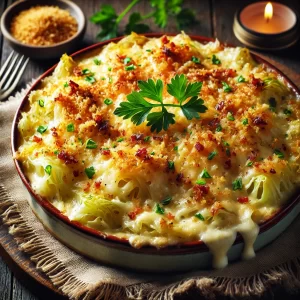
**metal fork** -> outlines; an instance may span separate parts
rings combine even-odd
[[[24,57],[24,55],[20,57],[21,56],[17,53],[14,57],[14,52],[13,50],[0,70],[0,101],[1,101],[8,97],[13,91],[17,85],[28,63],[29,59],[29,58]]]

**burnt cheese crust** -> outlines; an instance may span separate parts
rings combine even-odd
[[[64,55],[52,75],[43,80],[42,86],[29,95],[30,109],[24,112],[18,125],[21,139],[16,157],[21,162],[34,190],[71,219],[108,234],[128,239],[133,247],[151,245],[158,248],[201,239],[216,253],[216,248],[229,249],[238,231],[244,236],[246,246],[244,252],[245,257],[253,256],[252,246],[258,232],[257,224],[269,218],[286,202],[299,183],[299,146],[300,124],[299,97],[278,74],[264,65],[256,63],[247,49],[225,47],[217,41],[204,44],[192,40],[183,33],[173,37],[150,38],[133,34],[115,43],[111,43],[76,59]],[[175,123],[165,131],[153,133],[145,122],[138,126],[114,114],[115,109],[127,99],[126,95],[139,90],[137,82],[141,80],[162,80],[165,87],[177,74],[184,74],[189,82],[202,82],[202,88],[199,95],[208,109],[199,119],[187,120],[179,110],[169,108],[175,115]],[[176,99],[164,89],[163,95],[165,103],[175,103]],[[224,264],[216,258],[215,266]]]

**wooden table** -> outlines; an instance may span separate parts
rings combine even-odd
[[[242,45],[235,37],[232,30],[233,16],[239,7],[255,1],[245,0],[184,0],[184,6],[195,9],[199,23],[191,28],[185,30],[187,34],[200,35],[219,38],[221,41],[236,45]],[[38,282],[20,268],[11,257],[3,248],[0,242],[0,300],[4,300],[65,299],[55,294],[48,288],[50,284],[44,276],[40,275],[40,282]],[[277,52],[260,52],[264,55],[288,67],[293,71],[299,74],[300,66],[300,41],[290,49]],[[110,0],[111,1],[97,0],[76,0],[75,2],[82,8],[87,18],[97,11],[102,3],[108,3],[113,5],[118,12],[122,11],[130,1]],[[53,65],[57,61],[37,61],[31,60],[17,88],[21,89],[33,78],[37,77]],[[88,22],[85,38],[82,44],[78,45],[78,50],[97,41],[95,37],[99,28],[95,25]],[[2,64],[12,50],[0,34],[0,58]],[[5,236],[7,230],[2,226],[0,229],[0,239],[4,237],[5,245],[11,247],[15,247],[14,242],[10,236]],[[296,0],[275,0],[294,8],[300,16],[300,1]],[[143,1],[134,8],[143,14],[147,13],[150,5],[145,1]],[[14,0],[0,0],[0,15]],[[178,32],[174,22],[170,22],[164,32],[174,33]],[[276,294],[275,299],[280,299],[287,297],[281,289],[275,287]],[[152,31],[163,32],[158,28],[151,22],[149,22]],[[186,299],[197,299],[196,294],[187,295]],[[33,270],[35,266],[29,262],[27,268]],[[18,259],[29,260],[25,254]],[[299,299],[299,295],[295,295],[294,299]],[[124,26],[125,21],[120,25]]]

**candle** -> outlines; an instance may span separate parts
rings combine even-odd
[[[281,49],[289,47],[299,39],[300,35],[299,19],[296,13],[292,9],[285,5],[275,2],[256,2],[245,7],[238,12],[235,17],[233,29],[235,34],[239,40],[248,46],[261,49]]]

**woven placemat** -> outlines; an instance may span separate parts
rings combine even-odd
[[[56,287],[60,289],[63,294],[75,299],[171,299],[176,295],[184,294],[192,288],[196,288],[207,298],[212,298],[217,294],[235,296],[258,296],[266,292],[272,284],[282,284],[290,291],[300,288],[300,241],[299,237],[300,223],[300,218],[296,219],[290,227],[275,241],[258,252],[255,259],[233,263],[224,269],[220,270],[197,271],[164,275],[139,273],[106,266],[89,260],[77,254],[60,243],[46,231],[31,211],[26,199],[28,193],[24,189],[13,164],[10,148],[10,134],[13,117],[18,106],[27,90],[23,90],[0,105],[0,126],[1,130],[0,143],[0,211],[3,223],[8,225],[9,233],[13,235],[22,251],[28,253],[32,261],[36,263],[37,269],[46,274]],[[300,75],[294,73],[283,66],[273,63],[295,82],[300,87]]]

